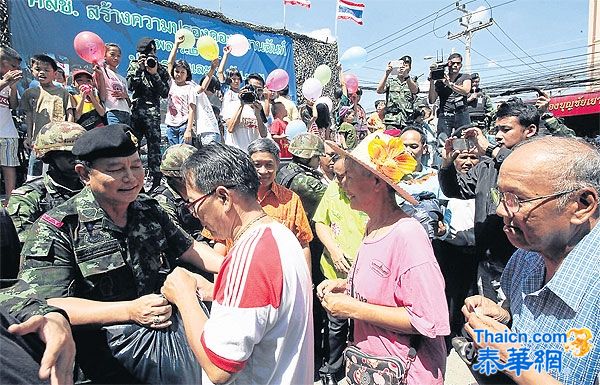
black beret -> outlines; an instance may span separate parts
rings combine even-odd
[[[155,44],[154,39],[146,37],[144,37],[139,40],[137,44],[137,52],[142,53],[146,53],[150,50],[151,46],[155,46]]]
[[[137,151],[137,147],[127,131],[131,128],[124,124],[113,124],[105,126],[93,128],[82,135],[75,143],[73,147],[72,152],[78,159],[86,161],[92,161],[99,158],[126,157],[131,155]]]

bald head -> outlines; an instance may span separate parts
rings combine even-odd
[[[508,172],[519,172],[524,180],[530,178],[547,181],[557,191],[563,191],[586,188],[591,188],[595,190],[597,195],[600,191],[600,152],[593,146],[581,139],[575,138],[544,136],[523,142],[514,147],[510,156],[506,159],[501,168],[499,178]],[[568,199],[568,195],[561,198],[564,204]]]

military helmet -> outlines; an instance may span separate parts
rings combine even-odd
[[[160,171],[161,171],[163,175],[176,178],[181,177],[181,167],[185,160],[187,160],[193,153],[197,151],[196,147],[186,144],[178,144],[170,146],[163,155],[160,167]]]
[[[61,121],[63,122],[51,122],[43,126],[38,135],[34,145],[34,151],[37,158],[42,160],[49,153],[53,151],[66,151],[71,152],[74,144],[86,131],[81,125],[71,122]]]
[[[309,159],[315,156],[322,156],[325,154],[324,143],[322,139],[318,135],[311,133],[302,133],[297,136],[291,140],[288,150],[293,155],[302,158]]]

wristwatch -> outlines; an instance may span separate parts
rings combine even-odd
[[[485,155],[491,158],[493,157],[493,151],[500,146],[497,144],[491,144],[486,148],[485,153]]]

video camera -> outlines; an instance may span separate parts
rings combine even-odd
[[[255,102],[258,98],[258,96],[256,90],[254,86],[250,84],[247,85],[240,89],[239,96],[240,100],[245,104],[251,104]]]
[[[430,76],[432,80],[440,80],[444,78],[446,67],[448,67],[448,63],[444,62],[434,62],[430,67]]]

